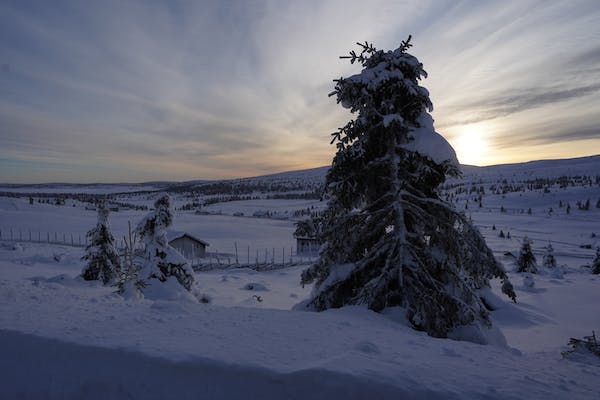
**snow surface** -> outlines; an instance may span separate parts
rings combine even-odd
[[[500,300],[494,319],[515,349],[430,338],[407,327],[399,310],[389,310],[385,316],[357,307],[317,313],[282,310],[308,293],[297,286],[300,269],[276,271],[260,274],[245,269],[198,274],[198,280],[215,291],[212,304],[201,304],[188,299],[127,301],[108,288],[78,279],[80,249],[39,244],[3,245],[0,250],[0,344],[1,348],[0,371],[6,380],[0,388],[0,398],[262,398],[267,399],[393,398],[438,399],[457,398],[536,398],[594,399],[600,389],[600,364],[586,364],[563,359],[559,353],[571,333],[586,332],[594,321],[600,281],[588,274],[572,273],[565,282],[557,283],[550,278],[538,277],[538,292],[526,292],[516,285],[520,302],[515,305]],[[250,291],[247,282],[260,282],[268,290]],[[261,295],[263,302],[253,301],[250,293]],[[59,262],[54,260],[57,253],[63,254]]]
[[[241,268],[196,273],[195,296],[172,297],[174,291],[156,286],[143,300],[127,300],[114,293],[115,288],[80,280],[82,248],[44,243],[6,240],[7,226],[26,235],[30,228],[85,232],[95,224],[97,213],[77,206],[29,205],[26,199],[0,198],[0,298],[0,398],[36,399],[308,399],[597,399],[600,392],[600,361],[589,357],[562,358],[569,337],[582,337],[600,331],[600,276],[590,274],[589,265],[600,242],[600,209],[593,207],[600,196],[599,185],[497,194],[490,193],[487,185],[481,208],[471,201],[465,211],[480,229],[499,260],[506,266],[517,293],[516,305],[501,295],[498,280],[485,298],[494,308],[491,319],[504,335],[509,346],[483,346],[467,342],[432,338],[408,328],[401,309],[391,309],[380,315],[357,306],[317,313],[290,310],[308,297],[312,288],[298,285],[303,265],[265,272]],[[293,245],[293,221],[179,213],[175,218],[175,229],[188,231],[211,244],[211,249],[237,241],[243,256],[245,243],[261,243],[266,248]],[[541,274],[533,275],[534,287],[523,285],[523,275],[512,272],[521,241],[526,234],[532,241]],[[111,227],[122,236],[130,219],[134,225],[147,212],[125,211],[110,214]],[[594,176],[600,157],[583,167],[544,165],[559,176],[568,168]],[[541,267],[545,247],[551,242],[560,273]],[[256,200],[231,205],[229,211],[250,210],[260,205]],[[526,176],[532,165],[511,166],[510,177]],[[492,182],[507,174],[504,170],[486,169],[485,180]],[[575,200],[592,199],[592,210],[577,210]],[[459,208],[475,195],[462,194],[456,199]],[[481,176],[463,178],[464,185],[479,184]],[[556,204],[560,201],[572,203],[570,215]],[[511,233],[511,239],[498,237],[500,230]]]

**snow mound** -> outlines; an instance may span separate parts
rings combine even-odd
[[[445,138],[435,131],[432,117],[427,113],[423,111],[417,120],[420,126],[409,131],[412,140],[407,144],[402,147],[408,150],[417,152],[432,159],[436,163],[440,164],[444,162],[448,162],[453,166],[457,168],[460,166],[455,151]]]
[[[143,297],[150,300],[161,301],[181,301],[194,303],[198,301],[191,293],[181,286],[175,277],[169,276],[165,282],[161,282],[157,280],[151,280],[147,284],[143,291]]]

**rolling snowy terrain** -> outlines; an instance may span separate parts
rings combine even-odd
[[[464,167],[464,177],[446,182],[443,195],[472,218],[508,272],[517,293],[517,304],[500,295],[499,282],[493,282],[493,323],[501,332],[493,346],[433,338],[409,328],[399,308],[377,314],[359,306],[317,313],[294,311],[293,306],[309,296],[311,288],[298,284],[307,262],[295,254],[294,223],[326,207],[319,197],[326,168],[217,182],[194,182],[141,188],[118,186],[110,190],[79,187],[61,191],[54,187],[1,188],[0,204],[0,398],[177,399],[288,399],[376,398],[439,399],[597,399],[600,392],[600,359],[582,353],[563,358],[569,340],[600,332],[600,275],[591,275],[590,266],[600,239],[600,156],[487,167]],[[177,208],[173,229],[188,232],[210,243],[208,251],[223,258],[218,265],[196,274],[195,296],[168,290],[138,301],[123,299],[110,287],[80,279],[85,232],[95,225],[94,194],[106,195],[120,209],[110,214],[111,228],[118,239],[126,235],[129,221],[135,226],[160,190],[169,187]],[[531,238],[540,269],[532,287],[524,284],[524,276],[513,271],[524,236]],[[555,271],[542,267],[542,259],[550,242],[558,265]],[[275,269],[259,272],[251,269],[261,259],[273,259]]]

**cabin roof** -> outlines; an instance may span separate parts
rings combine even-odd
[[[169,242],[181,238],[186,237],[205,246],[209,246],[209,243],[198,238],[186,232],[181,231],[169,230],[167,232],[167,238]]]

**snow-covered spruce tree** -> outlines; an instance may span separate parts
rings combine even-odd
[[[600,245],[596,250],[596,254],[594,259],[592,263],[592,273],[595,274],[600,274]]]
[[[145,247],[145,260],[137,276],[138,279],[145,280],[146,284],[151,279],[155,279],[161,282],[165,281],[171,276],[175,277],[181,286],[190,291],[194,282],[194,273],[187,261],[176,249],[169,245],[167,237],[167,229],[172,223],[173,217],[171,207],[171,201],[170,196],[165,194],[156,200],[154,204],[154,209],[137,225],[136,232],[141,239]]]
[[[337,102],[358,116],[333,134],[332,143],[337,142],[337,151],[326,179],[327,208],[323,216],[320,260],[302,273],[302,284],[315,282],[315,288],[310,299],[296,308],[322,310],[363,303],[376,312],[394,306],[403,307],[412,326],[436,337],[446,337],[457,328],[465,325],[490,326],[488,311],[480,297],[479,289],[487,288],[492,277],[504,279],[503,291],[514,299],[514,291],[503,268],[495,259],[478,230],[450,204],[440,199],[438,188],[448,176],[459,175],[459,165],[452,147],[434,130],[432,117],[427,113],[432,109],[427,90],[417,83],[426,74],[420,62],[408,52],[410,38],[394,51],[378,51],[369,43],[361,44],[361,53],[350,52],[350,63],[359,62],[363,68],[359,74],[336,80],[335,90],[329,95],[337,95]]]
[[[554,258],[554,253],[553,246],[549,242],[547,248],[546,246],[546,251],[543,257],[543,263],[544,267],[549,268],[551,269],[556,267],[557,266],[555,256]]]
[[[532,251],[531,245],[531,241],[526,235],[523,239],[522,246],[519,255],[517,259],[517,272],[522,273],[522,272],[537,273],[536,259]]]
[[[88,244],[86,248],[86,253],[81,259],[88,262],[82,271],[82,277],[86,280],[100,280],[105,284],[113,282],[118,276],[120,272],[120,260],[118,252],[115,247],[115,239],[110,230],[108,220],[109,212],[104,202],[98,204],[98,218],[96,226],[87,232]]]

